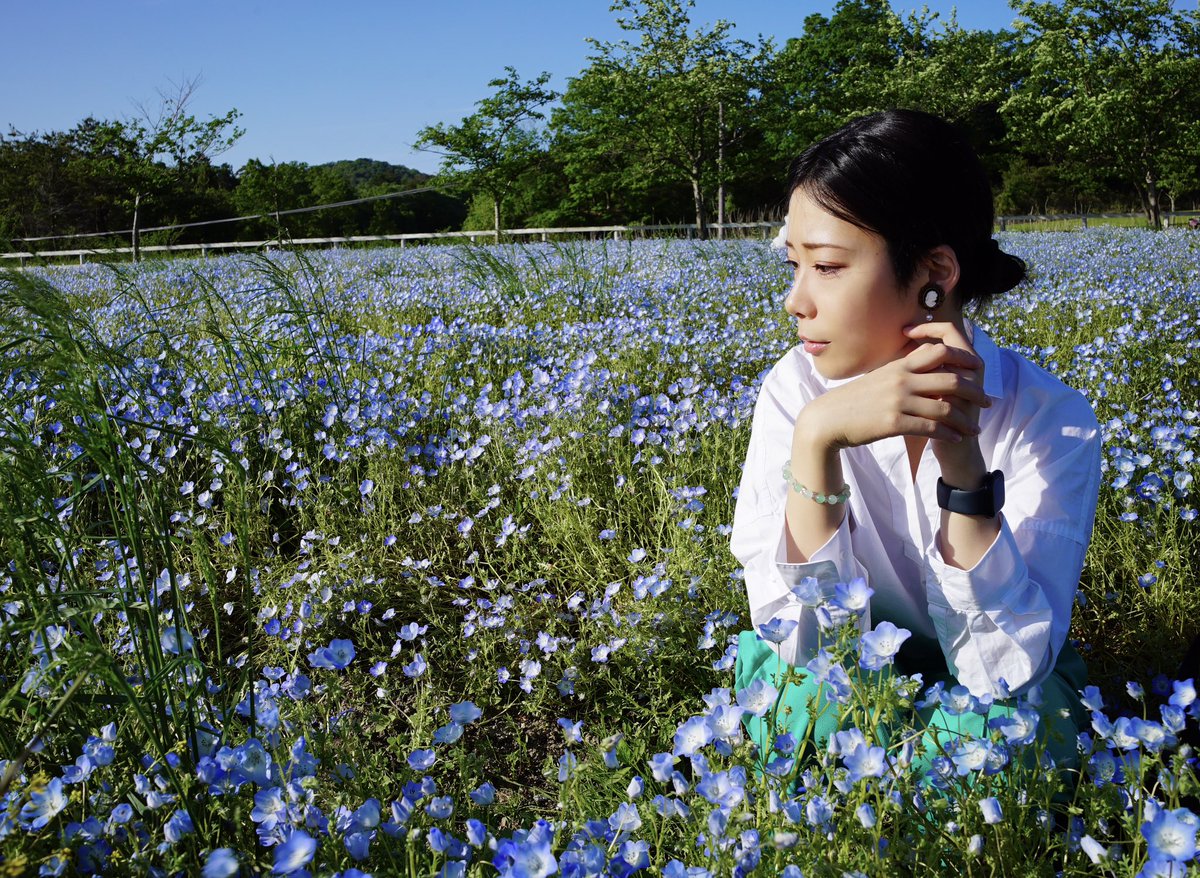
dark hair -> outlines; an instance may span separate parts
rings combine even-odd
[[[990,186],[979,159],[958,129],[939,117],[913,110],[888,110],[855,119],[836,132],[806,149],[792,164],[788,193],[800,188],[827,212],[860,228],[880,235],[887,243],[895,274],[901,285],[912,280],[919,260],[933,248],[943,244],[953,248],[961,268],[956,290],[960,304],[982,303],[992,296],[1007,291],[1026,278],[1024,261],[1001,251],[992,237],[994,209]]]

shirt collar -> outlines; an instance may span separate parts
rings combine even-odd
[[[984,378],[983,389],[988,396],[994,399],[1000,399],[1004,396],[1002,367],[999,348],[986,332],[968,319],[964,317],[964,326],[966,330],[968,339],[977,354],[984,363]]]

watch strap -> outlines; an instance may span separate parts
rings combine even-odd
[[[940,476],[937,483],[937,497],[939,507],[949,511],[967,515],[994,517],[1001,509],[1004,503],[1004,479],[1002,470],[994,470],[985,475],[981,487],[971,491],[959,489],[946,484]]]

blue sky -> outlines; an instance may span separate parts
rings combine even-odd
[[[323,3],[267,0],[39,0],[32,2],[2,1],[0,18],[9,37],[0,56],[0,128],[28,131],[66,130],[88,115],[111,120],[134,115],[138,101],[152,106],[172,82],[201,77],[192,107],[201,118],[238,108],[246,135],[220,159],[238,168],[248,159],[318,163],[366,156],[433,172],[438,157],[411,149],[418,131],[427,124],[459,121],[488,90],[487,83],[511,64],[524,79],[548,70],[557,91],[585,66],[591,49],[584,39],[617,40],[623,35],[606,0],[474,0]],[[780,44],[801,32],[804,17],[814,12],[830,14],[836,0],[697,0],[691,19],[697,25],[723,18],[736,24],[734,35],[753,41],[760,33]],[[1010,25],[1015,15],[1003,0],[926,3],[929,9],[946,16],[956,5],[962,26],[992,30]],[[892,0],[893,9],[905,14],[921,4]]]

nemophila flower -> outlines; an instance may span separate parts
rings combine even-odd
[[[828,652],[822,649],[805,666],[816,681],[823,685],[823,693],[828,700],[838,703],[845,703],[850,699],[852,692],[852,686],[847,673],[844,667],[832,659]]]
[[[270,780],[272,761],[269,754],[258,740],[252,738],[234,750],[234,759],[232,771],[236,783],[252,782],[262,786],[269,786]]]
[[[286,804],[284,800],[282,790],[277,786],[255,792],[254,799],[254,805],[249,818],[259,825],[260,832],[270,833],[279,824],[280,820],[286,818]]]
[[[642,826],[642,819],[636,803],[629,802],[619,804],[616,810],[608,819],[608,824],[611,830],[619,836],[627,836]]]
[[[630,781],[626,789],[627,798],[632,800],[640,798],[644,792],[645,786],[644,778],[636,774]]]
[[[565,783],[573,776],[577,765],[577,760],[573,753],[566,751],[560,758],[558,764],[558,781],[560,784]]]
[[[1196,855],[1196,836],[1198,825],[1196,816],[1186,808],[1170,810],[1159,808],[1152,819],[1142,824],[1141,833],[1146,840],[1150,858],[1180,861],[1188,861]]]
[[[968,739],[960,741],[951,757],[959,776],[965,776],[973,772],[982,770],[986,764],[990,749],[990,744],[987,740],[975,739]]]
[[[30,791],[30,800],[21,808],[20,819],[22,827],[30,831],[40,831],[59,813],[65,808],[69,801],[60,778],[52,778],[43,789]]]
[[[649,757],[648,762],[652,775],[657,782],[664,783],[668,782],[671,778],[676,760],[676,756],[671,753],[661,752]]]
[[[737,703],[748,712],[758,717],[764,716],[773,706],[778,696],[778,690],[759,676],[747,687],[737,692]]]
[[[1172,681],[1172,693],[1168,701],[1169,704],[1181,708],[1188,708],[1196,699],[1197,695],[1193,679],[1189,678],[1182,681]]]
[[[727,811],[737,807],[745,799],[746,773],[740,765],[723,772],[710,772],[696,784],[695,791],[709,802]]]
[[[232,878],[238,873],[239,865],[237,857],[234,851],[228,848],[217,848],[208,853],[201,874],[203,878]]]
[[[163,829],[164,836],[168,845],[174,845],[184,837],[194,831],[194,824],[188,812],[178,808],[167,821]]]
[[[160,645],[164,652],[176,655],[194,652],[194,641],[191,634],[178,626],[167,626],[160,633]]]
[[[474,803],[480,806],[487,806],[494,803],[496,791],[493,785],[489,782],[485,782],[468,794]]]
[[[1003,814],[998,800],[994,797],[985,797],[979,801],[979,806],[983,816],[984,821],[989,824],[998,824],[1004,821]]]
[[[454,810],[453,800],[450,796],[438,797],[434,796],[427,804],[425,808],[426,813],[434,819],[444,819],[450,817]]]
[[[758,626],[757,630],[762,639],[778,644],[786,640],[798,626],[798,620],[787,620],[774,618],[767,622]]]
[[[460,739],[463,733],[463,727],[456,722],[451,722],[441,727],[434,732],[433,739],[435,743],[442,744],[450,744],[455,742]]]
[[[872,829],[876,825],[877,819],[874,808],[868,803],[861,803],[856,810],[855,815],[864,829]]]
[[[407,761],[410,767],[416,771],[426,771],[433,765],[436,760],[436,754],[434,750],[430,749],[419,749],[414,751],[408,756]]]
[[[402,669],[405,675],[411,678],[418,678],[424,674],[427,668],[426,662],[422,655],[419,653],[414,656],[413,661],[406,665],[404,665]]]
[[[973,834],[968,841],[967,852],[969,856],[976,857],[982,855],[985,845],[984,837],[980,834]]]
[[[1017,708],[1007,715],[993,717],[988,720],[989,728],[1000,731],[1009,745],[1014,746],[1026,746],[1033,743],[1040,718],[1036,711],[1025,708]]]
[[[898,628],[892,623],[886,620],[879,623],[874,629],[863,634],[860,639],[860,667],[872,671],[878,671],[892,662],[902,644],[912,635],[910,630],[903,628]]]
[[[312,860],[318,845],[317,841],[304,830],[294,829],[289,834],[286,839],[275,847],[272,874],[277,875],[290,875],[305,867]]]
[[[558,871],[558,862],[552,851],[550,839],[531,834],[523,839],[503,839],[497,845],[492,864],[504,878],[544,878]]]
[[[707,720],[714,738],[733,740],[740,740],[742,726],[741,721],[743,716],[746,712],[745,708],[738,705],[727,705],[717,704],[708,715]]]
[[[566,718],[558,718],[557,723],[562,730],[565,738],[568,743],[582,743],[582,721],[574,722]]]
[[[1090,685],[1084,688],[1081,693],[1081,701],[1083,705],[1092,711],[1098,712],[1102,711],[1104,706],[1102,696],[1098,687]]]
[[[616,531],[612,529],[602,529],[597,537],[602,541],[606,541],[614,539],[616,535]]]
[[[1108,858],[1108,852],[1105,847],[1089,835],[1084,835],[1080,840],[1080,847],[1089,858],[1093,864],[1098,864]]]
[[[974,711],[978,705],[978,701],[965,686],[957,685],[948,690],[941,693],[940,698],[942,709],[951,716],[957,716]]]
[[[814,577],[809,576],[803,578],[795,585],[790,588],[791,593],[806,607],[815,608],[819,606],[825,601],[825,597],[821,589],[819,581]]]
[[[344,670],[354,660],[356,653],[353,642],[348,639],[335,639],[330,642],[329,646],[320,648],[308,656],[310,663],[313,667],[336,670]]]
[[[870,598],[874,592],[867,584],[865,579],[860,577],[852,580],[848,583],[836,583],[835,588],[835,594],[833,600],[834,605],[853,613],[862,613],[869,607]]]
[[[680,757],[690,757],[712,742],[713,734],[705,716],[694,716],[678,726],[674,739],[674,755]]]
[[[464,701],[451,705],[449,710],[450,716],[453,721],[462,725],[466,725],[476,721],[482,716],[482,712],[472,701]]]
[[[852,752],[843,756],[843,760],[848,772],[848,778],[851,783],[855,783],[865,778],[876,778],[881,777],[888,771],[888,761],[885,748],[859,743]]]
[[[833,808],[827,799],[819,795],[814,795],[808,799],[805,805],[804,816],[809,825],[815,828],[823,828],[832,820],[834,812]]]

